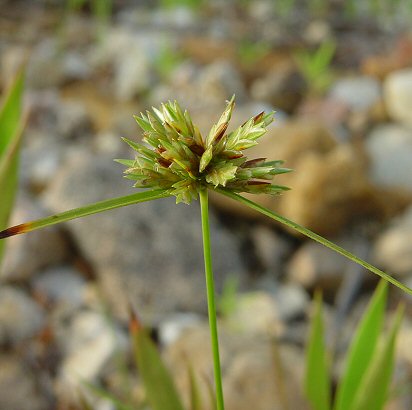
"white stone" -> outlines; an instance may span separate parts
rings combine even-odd
[[[283,284],[279,286],[275,294],[275,300],[277,307],[279,316],[283,321],[287,321],[296,318],[297,316],[304,315],[309,301],[309,297],[305,290],[300,286],[293,284],[289,283],[287,284]]]
[[[315,242],[309,241],[300,247],[294,254],[287,267],[288,278],[293,282],[297,283],[306,288],[313,288],[317,286],[328,289],[336,289],[340,284],[347,265],[347,261],[343,256],[339,255],[320,244]]]
[[[395,275],[412,275],[412,206],[408,210],[389,227],[384,231],[380,235],[375,242],[372,255],[374,263],[375,264]]]
[[[266,292],[260,291],[256,291],[246,293],[237,297],[235,308],[226,319],[229,325],[237,331],[251,335],[265,335],[280,332],[283,328],[277,304],[275,298]]]
[[[41,308],[28,296],[20,290],[16,288],[8,286],[4,286],[0,288],[0,344],[9,341],[16,343],[34,335],[41,330],[44,323],[44,314]]]
[[[233,65],[226,61],[217,61],[210,64],[201,71],[197,81],[198,92],[202,99],[207,101],[209,103],[220,103],[220,101],[230,98],[235,93],[237,103],[242,103],[246,98],[246,90],[239,73]]]
[[[103,313],[88,311],[77,314],[68,330],[59,335],[63,345],[67,346],[62,346],[66,353],[60,369],[58,381],[58,388],[61,393],[69,396],[75,393],[84,382],[93,382],[99,375],[108,361],[118,349],[125,346],[125,337],[114,327],[109,324]]]
[[[379,126],[373,130],[366,140],[366,150],[370,159],[369,175],[372,181],[379,187],[394,188],[402,188],[412,191],[412,180],[410,177],[412,174],[412,130],[403,127],[399,125],[390,124]]]
[[[405,125],[412,126],[412,113],[411,109],[412,105],[412,68],[400,70],[391,73],[386,79],[384,83],[384,100],[388,111],[391,117],[397,121],[404,123]]]
[[[138,47],[131,46],[126,54],[120,57],[115,67],[114,82],[114,92],[119,99],[125,101],[130,100],[138,94],[150,88],[153,82],[153,71],[148,58]]]
[[[353,110],[365,110],[369,108],[379,101],[381,94],[380,85],[378,81],[372,77],[363,76],[351,77],[337,80],[331,89],[329,96],[344,103]]]
[[[85,299],[86,289],[86,282],[79,272],[70,267],[54,267],[56,268],[51,268],[34,278],[33,282],[33,286],[35,290],[45,296],[53,302],[63,305],[75,308],[81,306]]]
[[[176,313],[176,314],[169,316],[160,322],[158,329],[159,339],[162,344],[166,346],[176,341],[185,330],[192,327],[200,322],[200,316],[192,313]]]

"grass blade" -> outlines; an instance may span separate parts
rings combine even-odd
[[[352,343],[348,354],[345,372],[337,391],[335,406],[335,410],[351,410],[356,396],[364,393],[361,389],[361,385],[363,377],[371,362],[376,355],[376,348],[381,330],[383,325],[387,293],[387,282],[381,281],[378,286],[357,330]],[[369,407],[374,409],[376,407]]]
[[[202,410],[203,408],[201,396],[197,378],[196,377],[193,369],[191,365],[189,364],[188,372],[190,388],[190,410]]]
[[[15,79],[12,85],[4,98],[2,107],[0,111],[0,157],[3,156],[14,137],[19,127],[22,107],[22,97],[24,82],[24,71],[20,70]]]
[[[22,99],[24,80],[24,71],[20,70],[5,97],[0,112],[0,190],[1,194],[0,211],[0,229],[4,229],[7,225],[12,209],[17,188],[18,178],[18,150],[22,133],[23,126],[23,122],[21,118],[22,108]],[[5,244],[3,240],[0,244],[0,260],[1,260]]]
[[[214,189],[218,192],[239,202],[244,204],[253,209],[293,229],[302,234],[342,255],[348,259],[362,266],[371,272],[377,275],[396,286],[408,294],[412,295],[412,289],[403,284],[388,274],[379,269],[348,251],[344,249],[323,237],[304,227],[254,202],[249,200],[238,194],[224,189]]]
[[[184,410],[182,403],[176,389],[172,378],[169,372],[165,366],[156,347],[146,332],[135,317],[131,318],[130,329],[132,337],[134,354],[140,375],[144,384],[147,400],[150,405],[152,410]]]
[[[304,386],[305,394],[309,401],[313,410],[329,410],[331,407],[331,384],[329,374],[326,348],[324,339],[325,337],[324,332],[321,294],[318,292],[315,296],[315,311],[311,323],[311,329],[307,347]]]
[[[31,231],[63,222],[117,208],[139,203],[170,196],[169,192],[166,190],[152,190],[150,191],[140,192],[126,196],[106,200],[71,210],[41,219],[17,225],[0,232],[0,239],[19,234],[26,233]]]
[[[398,332],[403,315],[403,306],[400,306],[397,311],[393,325],[389,333],[387,338],[378,353],[374,355],[372,361],[360,386],[353,406],[350,410],[382,410],[387,400],[390,382],[394,366],[394,361],[396,341]]]

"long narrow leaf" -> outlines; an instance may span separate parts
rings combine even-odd
[[[321,293],[315,294],[315,311],[311,322],[311,326],[306,355],[306,364],[304,384],[304,388],[305,394],[309,401],[313,410],[329,410],[331,407],[331,385],[328,367],[328,362],[326,349],[323,323],[322,302]]]
[[[190,410],[201,410],[203,409],[202,400],[198,383],[198,381],[196,377],[193,369],[191,365],[189,365],[188,372],[190,388]]]
[[[21,108],[22,96],[24,81],[24,71],[20,70],[15,79],[12,85],[6,94],[3,101],[2,107],[0,111],[0,157],[3,156],[18,129],[21,115]]]
[[[239,202],[244,204],[257,211],[289,227],[340,254],[352,261],[362,266],[371,272],[381,277],[399,288],[412,296],[412,289],[403,284],[388,274],[379,269],[348,251],[308,229],[254,202],[249,200],[238,194],[225,189],[217,188],[216,191]]]
[[[12,227],[0,232],[0,239],[15,235],[29,232],[41,228],[63,222],[117,208],[139,203],[170,196],[167,190],[152,190],[150,191],[140,192],[130,195],[106,200],[71,210],[41,219],[25,223]]]
[[[156,347],[144,329],[141,327],[136,318],[133,317],[130,326],[133,343],[134,353],[139,371],[145,390],[147,400],[150,405],[152,410],[182,410],[184,409],[179,396],[174,385],[171,375],[165,366]]]
[[[5,97],[3,104],[0,110],[0,191],[1,195],[0,208],[0,229],[4,229],[7,225],[13,205],[17,188],[18,176],[17,178],[18,164],[18,150],[22,133],[23,123],[21,118],[22,104],[22,96],[24,80],[23,70],[21,69]],[[5,244],[3,240],[0,244],[0,260],[1,260]]]
[[[400,306],[397,311],[393,325],[384,344],[374,357],[360,386],[353,406],[350,410],[382,410],[387,400],[388,396],[389,387],[394,366],[394,361],[396,340],[403,314],[403,306]]]
[[[352,410],[354,401],[357,394],[361,393],[361,383],[368,367],[375,356],[378,339],[383,325],[387,293],[387,282],[381,281],[378,286],[370,303],[367,310],[363,316],[361,322],[358,327],[348,354],[345,372],[339,385],[335,402],[335,410]]]

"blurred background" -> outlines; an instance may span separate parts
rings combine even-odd
[[[225,107],[225,101],[236,94],[236,105],[231,127],[236,127],[258,112],[276,110],[275,120],[258,146],[247,156],[283,159],[294,172],[277,178],[279,183],[293,189],[279,198],[251,198],[326,237],[390,273],[412,288],[412,3],[407,0],[241,0],[141,0],[0,0],[0,90],[3,95],[23,63],[27,65],[24,95],[27,118],[21,148],[18,192],[10,224],[19,223],[115,196],[133,193],[130,182],[122,178],[123,168],[111,159],[134,157],[119,137],[141,139],[141,132],[132,116],[172,98],[188,109],[204,136]],[[187,206],[167,199],[105,213],[8,240],[2,262],[0,282],[0,408],[7,410],[78,409],[79,390],[92,397],[93,409],[106,410],[118,408],[85,386],[88,382],[138,405],[143,395],[139,377],[132,364],[128,334],[128,307],[131,303],[158,343],[181,391],[187,395],[187,360],[203,378],[212,380],[198,203]],[[214,264],[219,304],[224,382],[228,409],[284,409],[275,391],[270,341],[276,338],[288,380],[285,387],[291,409],[305,409],[301,396],[304,349],[313,290],[323,289],[328,344],[335,353],[334,377],[341,375],[344,352],[378,279],[334,253],[226,199],[212,196],[211,222]],[[398,388],[387,409],[412,409],[412,337],[411,298],[391,286],[388,319],[400,299],[408,306],[399,336],[395,375]]]

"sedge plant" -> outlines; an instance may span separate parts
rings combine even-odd
[[[135,117],[144,134],[143,143],[124,139],[136,153],[135,159],[122,159],[116,161],[126,166],[125,177],[134,181],[134,187],[147,189],[130,195],[106,200],[38,220],[17,225],[0,232],[0,239],[81,217],[129,205],[175,195],[176,203],[190,204],[193,200],[200,199],[201,218],[209,321],[214,369],[216,410],[223,410],[224,406],[216,314],[214,282],[210,244],[208,205],[208,192],[213,191],[233,199],[287,226],[345,256],[412,295],[412,290],[389,275],[335,244],[300,225],[240,195],[241,193],[277,195],[288,191],[287,187],[273,183],[274,177],[292,170],[283,167],[283,160],[268,160],[264,158],[248,159],[243,152],[258,144],[258,140],[265,134],[268,126],[273,120],[273,113],[259,113],[231,132],[227,132],[234,105],[234,96],[227,104],[226,108],[206,137],[202,136],[199,130],[193,123],[187,111],[183,111],[176,101],[163,104],[157,108]]]

